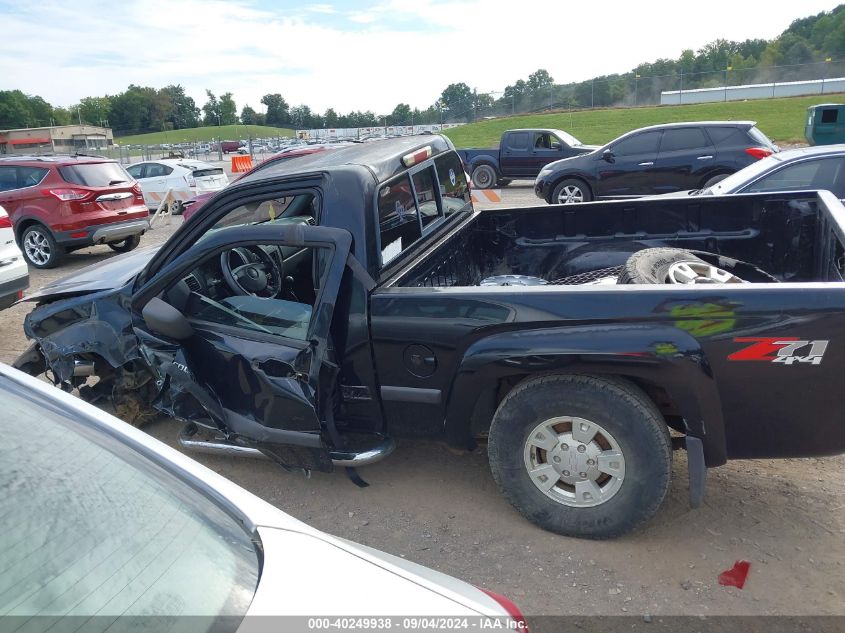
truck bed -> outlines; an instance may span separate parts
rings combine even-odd
[[[674,199],[644,199],[632,201],[485,211],[476,214],[404,272],[391,285],[402,287],[439,287],[535,284],[573,285],[612,281],[632,252],[646,248],[659,247],[682,248],[739,260],[758,268],[746,281],[771,282],[843,281],[845,238],[842,227],[845,211],[832,195],[803,192],[774,197],[770,194]],[[495,279],[514,275],[534,278],[526,280]]]

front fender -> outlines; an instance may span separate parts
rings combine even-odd
[[[47,366],[54,372],[57,381],[68,381],[73,374],[75,356],[86,354],[95,354],[101,357],[113,367],[119,367],[132,360],[139,358],[138,341],[133,329],[130,302],[130,284],[118,290],[110,290],[59,300],[36,308],[25,317],[24,330],[27,336],[38,344]]]
[[[708,362],[697,340],[687,332],[668,325],[642,325],[557,327],[499,333],[476,341],[467,349],[458,368],[447,403],[445,436],[456,446],[470,447],[474,444],[470,422],[480,398],[495,396],[503,379],[512,378],[519,380],[529,376],[550,373],[579,373],[637,379],[657,385],[665,390],[682,415],[687,435],[702,440],[707,466],[725,464],[726,454],[724,423],[717,386]]]

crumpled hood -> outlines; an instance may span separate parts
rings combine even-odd
[[[140,272],[158,251],[159,246],[135,250],[126,254],[120,255],[84,268],[63,278],[44,286],[40,290],[26,295],[22,301],[31,301],[40,300],[46,297],[58,297],[79,295],[122,287]]]

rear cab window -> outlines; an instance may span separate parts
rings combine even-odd
[[[132,177],[117,162],[105,162],[101,163],[83,163],[63,166],[58,168],[60,174],[65,181],[71,184],[92,187],[107,187],[111,185],[124,183],[132,181]]]
[[[432,230],[442,221],[460,211],[471,209],[470,193],[463,165],[456,152],[448,151],[388,181],[379,188],[377,198],[382,266],[386,266],[415,242]]]

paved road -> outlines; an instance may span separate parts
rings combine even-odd
[[[371,487],[359,490],[341,473],[313,475],[311,479],[281,471],[268,462],[198,455],[197,459],[291,514],[323,530],[399,555],[512,597],[529,614],[696,614],[845,614],[845,457],[734,462],[709,473],[705,506],[692,512],[687,506],[686,461],[684,453],[675,453],[674,478],[668,499],[655,518],[641,532],[616,541],[596,542],[564,538],[539,530],[519,516],[499,494],[490,475],[484,450],[458,455],[438,443],[406,441],[389,459],[360,471]],[[29,307],[24,304],[0,312],[0,360],[10,362],[26,345],[20,325]],[[114,254],[106,247],[94,247],[72,254],[58,271],[32,271],[33,289],[83,266],[100,262]],[[718,586],[717,575],[740,559],[751,560],[751,571],[745,590]],[[529,183],[516,183],[503,190],[504,205],[537,205]],[[178,424],[161,418],[145,427],[150,434],[174,446]],[[169,226],[158,227],[143,238],[142,245],[161,244],[182,222],[176,217]]]

